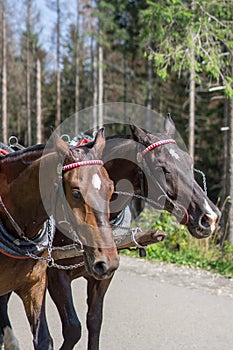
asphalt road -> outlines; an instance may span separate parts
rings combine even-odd
[[[177,268],[172,265],[154,264],[129,258],[123,256],[120,268],[116,274],[105,299],[104,322],[101,337],[101,350],[213,350],[228,350],[233,349],[233,281],[209,273],[187,268]],[[33,350],[29,327],[25,318],[22,304],[18,297],[14,295],[10,303],[9,309],[15,332],[19,340],[22,350]],[[86,350],[87,333],[85,327],[85,297],[86,282],[82,278],[73,282],[73,294],[83,326],[83,336],[81,341],[75,349]],[[49,325],[55,344],[55,350],[57,350],[62,341],[60,321],[56,309],[48,297],[47,308]]]

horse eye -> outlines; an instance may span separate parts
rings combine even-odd
[[[72,192],[72,196],[76,199],[82,199],[82,195],[79,189],[73,189]]]
[[[165,175],[171,175],[170,171],[169,171],[165,168],[163,166],[163,171]]]

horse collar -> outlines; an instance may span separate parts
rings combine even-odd
[[[30,239],[24,236],[20,236],[19,238],[15,238],[4,226],[0,219],[0,252],[5,255],[12,258],[18,259],[22,259],[29,258],[33,255],[37,256],[44,252],[47,247],[49,243],[49,238],[50,240],[49,233],[51,236],[52,241],[55,231],[55,226],[51,224],[51,232],[49,232],[49,228],[51,220],[50,218],[44,223],[43,227],[33,239]]]

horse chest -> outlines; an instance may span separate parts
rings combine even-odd
[[[43,263],[37,262],[32,259],[29,263],[29,259],[16,259],[10,258],[1,254],[0,255],[0,264],[1,268],[0,279],[0,295],[3,295],[11,291],[15,291],[23,285],[34,284],[38,281],[38,275],[40,276],[46,273],[46,265]],[[42,274],[40,275],[39,270]]]

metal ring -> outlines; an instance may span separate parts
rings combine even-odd
[[[68,134],[64,134],[62,135],[61,136],[62,140],[68,143],[70,143],[70,136]]]
[[[145,249],[146,247],[146,245],[144,246],[141,245],[136,241],[135,236],[138,231],[141,232],[142,232],[142,229],[138,227],[136,228],[131,229],[132,233],[131,234],[131,239],[134,244],[139,248],[141,248]]]
[[[18,138],[15,136],[11,136],[11,138],[10,136],[8,140],[9,146],[16,146],[18,143]]]
[[[9,147],[14,148],[12,147],[17,147],[19,149],[24,149],[26,148],[18,143],[18,138],[16,136],[12,136],[10,137],[9,137],[8,141]]]

